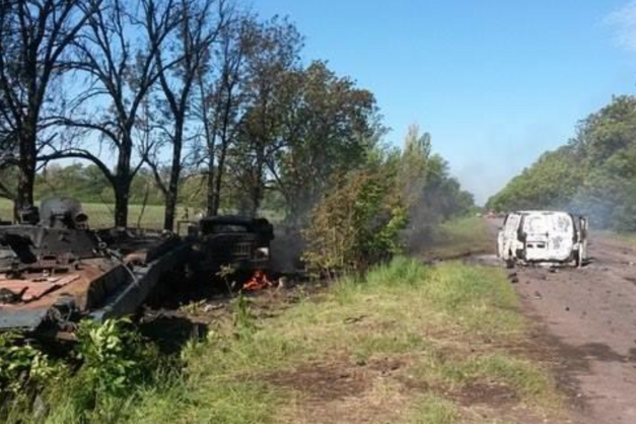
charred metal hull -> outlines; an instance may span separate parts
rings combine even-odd
[[[164,274],[185,264],[189,257],[189,243],[174,235],[122,229],[98,232],[88,230],[86,223],[88,218],[82,211],[80,204],[72,199],[62,198],[43,201],[41,218],[36,207],[31,211],[29,224],[0,226],[0,331],[50,332],[55,334],[74,331],[76,322],[87,318],[101,321],[110,318],[133,314],[148,298]]]

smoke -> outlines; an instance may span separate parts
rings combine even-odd
[[[296,225],[283,224],[275,225],[275,239],[270,243],[271,261],[271,267],[275,272],[286,274],[294,273],[303,268],[302,259],[302,253],[305,249],[305,245],[300,227]]]

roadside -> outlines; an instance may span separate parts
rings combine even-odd
[[[207,336],[197,342],[184,337],[180,345],[168,347],[177,352],[180,369],[159,370],[158,377],[125,393],[124,397],[106,398],[94,409],[87,412],[81,400],[83,383],[72,379],[64,384],[69,390],[50,387],[44,397],[52,405],[42,420],[19,412],[8,422],[69,423],[89,422],[130,423],[314,423],[529,424],[570,422],[569,399],[562,393],[560,380],[554,377],[555,357],[544,341],[533,338],[535,326],[522,315],[519,300],[503,269],[450,261],[424,266],[421,260],[399,257],[389,264],[373,269],[364,279],[345,279],[329,284],[314,284],[268,290],[251,297],[242,296],[231,301],[206,301],[183,305],[178,311],[155,318],[164,331],[169,324],[200,323],[208,326]],[[484,220],[471,219],[458,226],[446,226],[459,248],[490,245]]]
[[[417,252],[413,252],[414,256],[421,257],[427,262],[435,262],[445,260],[461,259],[476,255],[489,254],[493,253],[494,245],[491,235],[491,229],[482,218],[476,216],[452,220],[444,223],[435,230],[429,243],[424,244]]]
[[[276,290],[234,303],[230,314],[220,313],[207,341],[194,347],[188,354],[188,379],[163,392],[153,392],[130,411],[136,423],[188,422],[253,423],[417,423],[443,424],[464,423],[542,423],[547,419],[554,423],[564,416],[562,398],[553,379],[531,350],[525,320],[517,312],[517,299],[502,270],[451,262],[428,268],[411,259],[398,258],[392,264],[372,271],[364,280],[345,280],[305,295],[300,287],[291,302]]]

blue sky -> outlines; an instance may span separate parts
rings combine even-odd
[[[449,161],[453,172],[481,202],[544,152],[563,144],[573,135],[577,121],[607,103],[613,94],[633,94],[636,90],[636,4],[623,0],[542,0],[524,1],[498,0],[393,0],[254,0],[251,7],[264,18],[275,14],[288,15],[306,36],[305,60],[325,59],[336,72],[353,77],[359,85],[375,93],[387,125],[393,129],[387,139],[398,145],[411,122],[432,133],[434,149]]]

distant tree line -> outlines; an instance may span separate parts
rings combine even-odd
[[[324,61],[302,61],[303,37],[292,23],[283,18],[262,19],[229,0],[5,0],[0,5],[0,196],[14,200],[16,214],[46,193],[72,194],[86,201],[113,202],[116,226],[127,226],[129,203],[160,203],[165,205],[164,227],[169,230],[175,227],[176,204],[196,204],[212,216],[227,208],[256,216],[266,202],[282,210],[291,221],[301,222],[332,187],[337,177],[367,166],[380,147],[384,130],[374,95],[349,78],[336,75]],[[460,192],[454,180],[441,179],[437,191]],[[439,174],[446,172],[442,161],[438,161]],[[84,165],[67,165],[76,161]]]
[[[588,215],[597,227],[614,229],[622,231],[636,231],[636,96],[621,96],[613,99],[611,103],[580,122],[576,136],[565,145],[552,152],[545,153],[537,162],[517,176],[500,192],[489,200],[487,207],[503,211],[518,209],[557,208]]]

